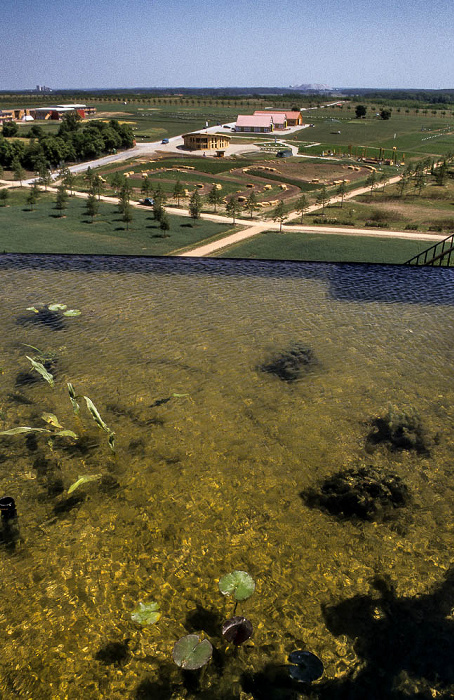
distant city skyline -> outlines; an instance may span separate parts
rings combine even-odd
[[[367,0],[320,0],[316,3],[308,0],[263,0],[260,4],[247,0],[232,0],[224,4],[194,0],[64,0],[2,0],[3,37],[0,52],[0,90],[36,89],[38,84],[57,89],[136,87],[285,87],[309,83],[323,83],[335,87],[441,89],[454,88],[454,65],[450,49],[454,22],[453,0],[382,0],[378,3]]]

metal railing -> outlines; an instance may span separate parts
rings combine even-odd
[[[408,265],[446,266],[451,266],[451,256],[453,260],[454,265],[454,234],[451,235],[408,260],[405,264]]]

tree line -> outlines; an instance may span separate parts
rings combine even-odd
[[[70,113],[64,117],[56,136],[46,134],[39,125],[33,125],[27,136],[30,140],[28,144],[20,139],[8,140],[8,136],[12,136],[11,129],[18,126],[12,122],[4,125],[0,139],[0,166],[10,169],[14,162],[29,171],[37,172],[43,164],[47,167],[55,168],[69,162],[85,161],[96,158],[119,149],[131,148],[134,144],[134,137],[132,129],[129,124],[120,124],[117,119],[112,119],[108,122],[97,120],[90,121],[86,126],[82,126],[80,115]]]

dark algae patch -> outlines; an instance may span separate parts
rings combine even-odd
[[[259,366],[259,370],[266,373],[273,374],[283,381],[292,382],[301,378],[310,369],[317,364],[317,360],[312,349],[301,342],[295,342],[287,348],[280,352],[273,355],[270,359]]]
[[[339,518],[354,518],[370,521],[388,519],[396,508],[400,508],[408,504],[410,497],[408,488],[399,476],[371,466],[365,466],[339,472],[326,479],[318,489],[310,489],[300,494],[306,504],[312,507],[317,507]]]
[[[384,444],[392,450],[413,450],[420,454],[429,454],[429,448],[430,442],[422,423],[420,416],[414,408],[399,408],[389,405],[385,413],[381,416],[377,417],[372,420],[372,428],[367,438],[367,445],[370,447],[380,444]]]

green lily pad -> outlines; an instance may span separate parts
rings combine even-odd
[[[255,589],[255,583],[252,577],[247,572],[236,570],[223,576],[219,582],[219,588],[222,594],[228,596],[233,594],[234,599],[237,601],[243,601],[248,599],[253,593]]]
[[[211,658],[213,649],[211,644],[208,639],[200,640],[199,635],[192,634],[184,637],[175,643],[172,653],[173,659],[178,666],[186,670],[193,670],[198,669],[205,665]]]
[[[149,601],[145,603],[138,602],[140,603],[138,605],[131,614],[131,619],[141,625],[150,625],[156,623],[160,619],[161,615],[159,603],[155,601]]]
[[[49,304],[47,308],[51,311],[63,311],[67,309],[67,305],[65,304],[56,303],[54,304]]]
[[[81,315],[81,311],[76,309],[69,309],[63,313],[63,316],[70,317],[74,317],[79,316]]]

